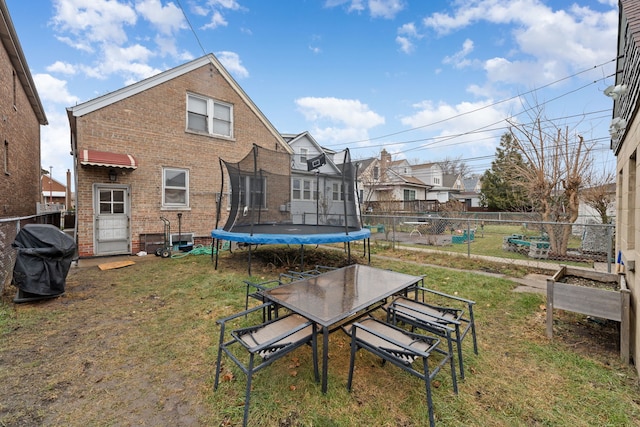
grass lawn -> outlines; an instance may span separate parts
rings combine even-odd
[[[217,392],[212,391],[219,332],[215,320],[244,309],[244,279],[248,279],[244,253],[222,254],[218,271],[214,270],[208,255],[169,259],[148,257],[129,267],[103,271],[96,268],[72,268],[68,276],[66,296],[40,303],[16,305],[11,302],[15,288],[6,289],[0,309],[0,396],[0,426],[126,426],[131,425],[236,426],[242,419],[245,377],[228,359],[222,368],[223,380]],[[559,314],[553,342],[545,337],[544,295],[512,292],[516,283],[466,271],[456,271],[425,265],[440,261],[389,251],[384,258],[373,257],[372,266],[425,276],[426,286],[475,300],[480,355],[473,354],[470,336],[464,341],[466,379],[459,382],[459,395],[453,394],[448,366],[438,375],[433,398],[437,423],[441,426],[605,426],[636,425],[640,417],[640,388],[634,368],[620,365],[614,329],[569,313]],[[254,375],[249,424],[253,426],[422,426],[427,424],[424,383],[390,364],[381,365],[377,359],[365,351],[358,352],[352,393],[346,391],[350,342],[342,332],[331,334],[328,391],[325,396],[313,379],[310,348],[305,346]],[[252,281],[274,278],[296,262],[297,249],[267,247],[254,253]],[[337,266],[345,262],[340,251],[315,250],[306,250],[305,261]],[[518,266],[506,271],[501,266],[482,265],[478,269],[499,271],[517,276],[525,273]],[[456,266],[442,257],[443,265]]]
[[[503,249],[503,237],[515,234],[523,235],[528,237],[539,236],[541,233],[539,229],[527,228],[520,226],[497,224],[488,223],[483,229],[477,229],[470,244],[466,242],[442,246],[426,246],[430,249],[452,252],[467,255],[468,253],[472,254],[496,257],[508,259],[514,259],[531,260],[527,254],[508,251]],[[575,266],[592,267],[594,262],[581,260],[576,256],[575,260],[567,259],[558,260],[548,259],[542,261]],[[408,243],[403,241],[403,244],[419,247],[425,247],[426,238],[421,240],[414,232],[415,238]],[[581,247],[581,239],[573,234],[570,238],[568,248],[577,248]],[[372,234],[373,240],[382,239],[383,234]],[[404,226],[400,229],[405,232],[410,232],[412,228]],[[387,246],[386,242],[380,241],[379,246]],[[394,236],[389,235],[389,240]]]

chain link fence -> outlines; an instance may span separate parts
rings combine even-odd
[[[581,217],[575,223],[545,222],[536,213],[485,213],[463,212],[461,213],[437,213],[408,216],[400,215],[363,215],[364,226],[372,231],[371,238],[373,244],[390,246],[394,248],[407,245],[472,255],[480,255],[511,259],[545,260],[551,262],[565,263],[570,262],[592,266],[596,263],[606,263],[606,269],[610,272],[615,259],[615,225],[598,223],[595,217]]]
[[[11,246],[21,228],[28,224],[52,224],[60,227],[61,219],[61,213],[59,212],[51,212],[43,214],[24,217],[0,219],[0,295],[4,292],[5,288],[10,284],[12,277],[13,269],[17,254],[17,251]]]

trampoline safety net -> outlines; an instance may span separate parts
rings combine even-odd
[[[252,150],[243,159],[236,163],[219,159],[223,178],[217,204],[216,229],[219,226],[223,212],[228,212],[228,217],[223,227],[224,231],[247,233],[272,233],[277,229],[281,232],[291,226],[328,226],[339,232],[348,232],[361,229],[361,223],[357,195],[355,165],[351,162],[349,150],[334,155],[335,163],[331,161],[311,170],[296,170],[293,178],[291,174],[292,159],[290,154],[266,149],[254,144]]]

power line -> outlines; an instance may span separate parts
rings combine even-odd
[[[490,107],[513,100],[538,91],[547,87],[552,86],[561,82],[593,70],[597,68],[601,68],[610,63],[616,61],[616,58],[612,59],[587,69],[582,70],[570,75],[544,85],[540,87],[509,98],[503,99],[476,109],[468,111],[443,119],[423,125],[371,138],[332,145],[332,146],[347,145],[360,143],[385,138],[435,125],[473,113],[477,112]],[[614,76],[614,74],[600,78],[580,88],[554,98],[552,100],[558,99],[558,98],[569,94],[610,77]]]
[[[204,48],[187,15],[184,9],[181,4],[180,0],[176,0],[177,3],[182,12],[182,13],[190,28],[200,48],[206,57],[207,53]]]
[[[368,145],[365,147],[354,147],[349,149],[352,151],[380,147],[384,147],[430,141],[430,143],[424,144],[417,147],[406,150],[403,152],[416,151],[428,148],[438,143],[447,141],[464,136],[475,134],[509,130],[510,126],[502,126],[486,129],[487,127],[496,125],[502,123],[505,119],[499,121],[470,131],[451,135],[428,137],[419,139],[379,143],[381,144]],[[610,112],[610,110],[597,110],[597,111],[552,118],[546,120],[550,122],[563,120]],[[471,141],[465,141],[453,143],[439,147],[442,148],[467,143],[476,142],[480,140],[496,138],[491,136]],[[608,116],[597,116],[592,119],[604,118]],[[523,125],[529,125],[534,123],[523,123]]]

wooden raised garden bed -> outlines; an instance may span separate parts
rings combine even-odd
[[[553,338],[553,309],[561,309],[586,315],[620,322],[620,348],[621,360],[625,363],[629,363],[630,292],[623,275],[585,270],[564,266],[551,278],[547,280],[547,322],[546,329],[548,338]]]

